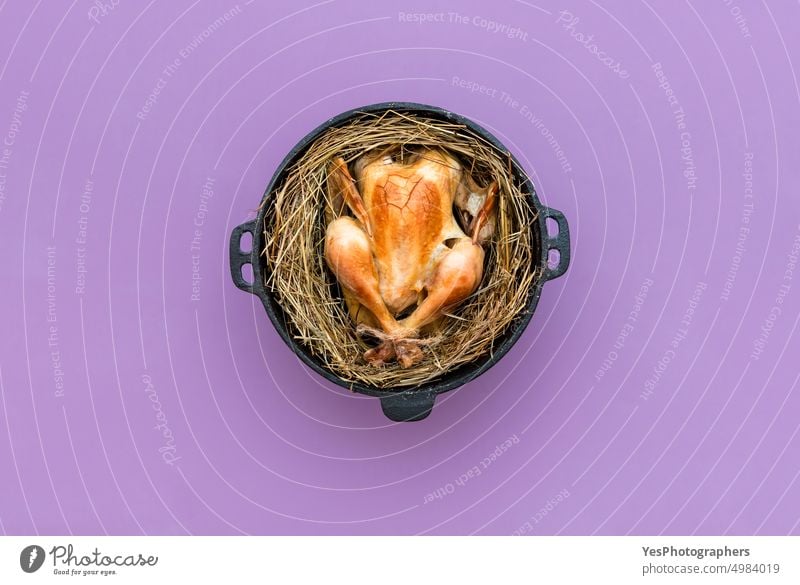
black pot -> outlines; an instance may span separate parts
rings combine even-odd
[[[516,323],[496,344],[493,354],[452,371],[427,384],[395,391],[345,381],[327,369],[304,347],[293,339],[287,329],[287,317],[264,284],[264,274],[267,268],[265,258],[261,253],[265,245],[262,227],[267,206],[261,205],[257,218],[236,227],[232,232],[230,242],[230,265],[233,281],[237,287],[260,298],[273,324],[284,341],[303,362],[328,380],[362,394],[379,397],[384,414],[393,421],[417,421],[428,416],[438,394],[454,389],[474,379],[499,361],[515,343],[527,326],[538,302],[544,282],[562,275],[567,269],[570,257],[568,222],[560,211],[542,206],[537,197],[533,186],[516,160],[512,158],[513,170],[529,197],[530,204],[538,213],[538,218],[531,226],[533,244],[539,248],[534,251],[535,267],[542,275],[531,288],[527,308]],[[462,124],[491,143],[503,154],[508,150],[491,134],[470,120],[440,108],[413,103],[399,103],[391,102],[366,106],[343,113],[322,124],[300,141],[282,161],[266,189],[262,203],[282,180],[287,169],[303,155],[308,146],[328,128],[342,125],[364,112],[374,113],[390,110],[420,114],[432,118]],[[245,232],[252,235],[252,251],[242,252],[240,240]],[[555,220],[558,226],[558,234],[550,238],[545,224],[548,218]],[[242,266],[251,263],[254,281],[247,283],[242,274]],[[548,267],[549,250],[558,250],[559,260],[555,267]]]

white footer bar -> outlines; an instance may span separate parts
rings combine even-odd
[[[0,537],[0,583],[100,583],[127,584],[188,583],[191,578],[200,582],[304,584],[319,582],[352,585],[379,585],[436,583],[477,584],[643,583],[666,584],[676,583],[775,584],[800,583],[800,537],[258,537],[31,537]]]

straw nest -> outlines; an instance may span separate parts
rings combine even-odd
[[[379,114],[363,113],[344,125],[326,130],[288,170],[284,179],[266,199],[264,234],[265,283],[285,313],[290,334],[330,371],[348,383],[359,382],[379,389],[416,386],[491,354],[497,341],[524,315],[530,290],[540,275],[535,263],[531,227],[536,217],[519,180],[513,175],[510,155],[502,152],[463,125],[390,110]],[[395,362],[379,367],[366,363],[362,356],[376,342],[358,336],[335,279],[324,260],[324,233],[333,209],[328,197],[327,176],[330,161],[340,155],[349,164],[366,152],[400,145],[411,147],[427,146],[443,148],[459,159],[478,185],[485,186],[497,180],[499,192],[495,235],[484,246],[486,253],[484,276],[476,292],[446,316],[438,336],[424,345],[424,359],[407,370]]]

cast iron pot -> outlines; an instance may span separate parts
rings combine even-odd
[[[516,160],[512,158],[513,171],[521,183],[538,218],[531,226],[535,262],[541,276],[531,288],[526,311],[520,315],[514,327],[498,340],[492,355],[463,366],[421,386],[396,390],[390,390],[344,381],[329,370],[301,344],[293,339],[287,327],[288,318],[264,284],[267,267],[265,256],[261,252],[264,248],[263,224],[267,206],[262,204],[256,219],[239,225],[232,232],[230,242],[230,266],[232,278],[237,287],[260,298],[274,326],[284,341],[301,360],[319,374],[337,384],[363,394],[378,397],[385,415],[393,421],[416,421],[428,417],[437,395],[461,386],[477,377],[499,361],[520,337],[529,322],[538,302],[544,282],[560,276],[567,270],[570,257],[569,234],[567,221],[561,212],[544,206],[539,202],[533,186]],[[309,145],[327,129],[345,124],[363,112],[378,113],[388,110],[413,113],[436,119],[462,124],[492,144],[504,155],[508,151],[497,139],[484,129],[468,119],[439,108],[420,104],[391,102],[371,105],[345,112],[325,122],[302,139],[282,161],[266,189],[262,203],[283,180],[287,169],[302,157]],[[246,232],[252,235],[252,250],[242,252],[241,239]],[[546,224],[548,218],[555,220],[559,229],[556,235],[548,236]],[[253,282],[247,282],[242,273],[242,267],[248,264],[252,266]],[[547,264],[550,250],[557,250],[559,258],[554,267]]]

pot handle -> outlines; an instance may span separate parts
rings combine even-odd
[[[254,293],[253,283],[246,281],[242,273],[242,267],[248,264],[252,264],[252,251],[244,252],[241,247],[241,240],[244,233],[250,233],[255,246],[255,230],[257,221],[256,219],[244,223],[234,228],[231,234],[229,251],[231,276],[235,285],[240,289],[250,293]]]
[[[545,230],[544,239],[548,257],[550,250],[556,250],[559,255],[558,263],[553,267],[546,265],[544,277],[546,281],[562,276],[568,268],[570,260],[570,246],[569,229],[567,221],[563,213],[553,208],[545,208],[541,211],[546,219],[552,219],[558,224],[558,231],[556,235],[551,237],[547,233],[545,221]]]
[[[393,421],[400,422],[405,422],[418,421],[427,417],[430,413],[434,405],[435,399],[435,393],[422,391],[420,392],[404,392],[386,396],[382,396],[380,399],[382,410],[386,417]]]

